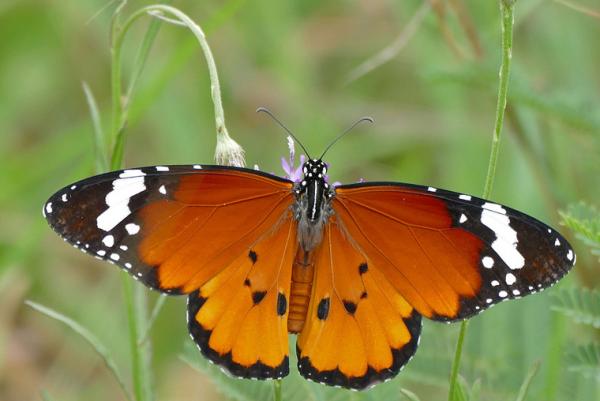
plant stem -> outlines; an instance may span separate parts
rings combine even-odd
[[[277,379],[279,380],[273,380],[274,397],[274,401],[281,401],[282,399],[282,391],[281,380]]]
[[[499,75],[499,82],[495,124],[494,129],[490,156],[483,194],[483,198],[489,199],[493,186],[499,151],[500,138],[504,120],[505,111],[506,107],[512,55],[513,30],[514,20],[514,5],[516,0],[500,0],[500,5],[502,24],[502,57]]]
[[[509,79],[512,54],[513,31],[514,19],[514,7],[516,0],[499,0],[500,5],[501,19],[502,55],[499,76],[499,82],[496,111],[496,115],[488,168],[483,191],[483,198],[489,198],[492,191],[500,146],[500,141],[507,101]],[[454,399],[464,340],[465,339],[468,323],[465,319],[461,325],[451,372],[448,400],[451,401]]]
[[[125,302],[129,329],[129,342],[131,355],[132,371],[132,376],[135,399],[139,401],[145,400],[144,388],[142,376],[143,374],[143,356],[138,345],[138,336],[139,330],[137,317],[139,313],[136,307],[137,303],[135,299],[133,282],[127,273],[122,272],[121,279]]]
[[[461,322],[460,330],[455,351],[455,354],[451,370],[450,385],[448,399],[450,401],[454,400],[456,390],[458,375],[460,368],[460,363],[461,359],[464,340],[466,334],[468,323],[467,319]]]
[[[153,399],[150,364],[151,354],[151,346],[150,342],[139,345],[139,335],[144,332],[143,323],[147,319],[146,302],[146,295],[143,288],[134,285],[129,275],[123,272],[120,277],[122,285],[129,329],[129,338],[134,396],[137,401],[147,401]],[[111,70],[112,105],[112,124],[109,141],[111,152],[109,160],[111,170],[119,169],[122,165],[124,145],[124,135],[127,119],[127,105],[130,101],[122,91],[121,58],[124,35],[127,30],[120,25],[120,13],[126,3],[124,0],[116,10],[111,23],[111,53],[112,57]],[[132,83],[129,88],[127,95],[133,93],[134,87],[145,61],[145,56],[149,50],[156,34],[156,27],[151,26],[145,37]]]

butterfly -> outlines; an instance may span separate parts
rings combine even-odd
[[[187,295],[187,319],[190,334],[204,356],[235,377],[259,379],[279,379],[289,374],[288,333],[297,334],[296,350],[300,375],[312,381],[352,389],[363,389],[394,377],[417,351],[423,317],[448,323],[469,318],[497,303],[535,293],[556,283],[575,263],[575,253],[560,233],[534,218],[513,209],[476,197],[432,187],[392,182],[364,182],[345,185],[328,184],[327,165],[321,158],[304,161],[301,176],[294,180],[251,169],[214,165],[155,166],[120,170],[88,178],[57,191],[45,204],[42,212],[52,228],[69,243],[91,255],[117,265],[145,285],[168,295]]]

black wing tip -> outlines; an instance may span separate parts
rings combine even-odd
[[[415,354],[419,344],[419,340],[422,326],[422,318],[420,314],[413,310],[410,316],[403,319],[411,335],[410,341],[401,348],[397,349],[392,348],[392,363],[390,367],[381,370],[377,370],[368,365],[367,371],[364,375],[356,377],[350,377],[342,373],[338,368],[325,371],[320,371],[313,366],[309,357],[302,357],[300,348],[296,344],[296,351],[298,358],[298,369],[300,374],[308,380],[331,386],[361,391],[370,389],[376,385],[390,380],[396,376],[412,358]]]
[[[261,362],[260,360],[249,366],[244,366],[233,361],[231,351],[225,354],[221,354],[211,348],[208,344],[212,331],[204,329],[197,321],[195,317],[199,310],[207,299],[199,296],[199,289],[189,294],[188,299],[188,329],[191,337],[200,349],[201,353],[213,363],[221,367],[226,373],[239,378],[264,380],[275,379],[281,379],[289,374],[289,357],[286,355],[278,366],[269,366]]]

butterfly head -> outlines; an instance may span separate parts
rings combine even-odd
[[[309,159],[303,166],[303,170],[304,178],[307,179],[307,178],[312,179],[316,178],[320,179],[324,179],[325,175],[327,171],[327,167],[325,163],[321,160],[313,159]]]
[[[321,240],[323,227],[331,214],[331,207],[330,200],[334,197],[335,192],[327,182],[327,165],[320,159],[310,159],[302,165],[303,177],[301,181],[295,184],[296,201],[294,206],[296,218],[298,222],[298,238],[303,250],[309,251],[319,244]]]
[[[299,193],[304,191],[312,184],[313,186],[318,183],[325,191],[327,197],[331,197],[332,195],[329,190],[331,188],[327,182],[327,164],[320,159],[310,159],[306,162],[305,162],[302,168],[303,174],[303,178],[300,184]]]

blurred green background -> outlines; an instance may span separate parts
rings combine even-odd
[[[497,1],[447,0],[425,9],[421,0],[350,0],[338,1],[206,0],[201,2],[172,1],[205,29],[219,69],[228,130],[245,149],[248,165],[281,174],[279,158],[288,152],[281,128],[255,111],[258,106],[270,107],[315,154],[360,116],[371,115],[377,123],[362,126],[338,143],[328,154],[332,181],[391,180],[425,184],[480,196],[483,188],[494,120],[500,49],[500,19]],[[129,383],[129,355],[126,319],[118,271],[67,246],[45,225],[40,206],[58,188],[94,173],[93,129],[81,82],[88,82],[98,101],[104,128],[110,128],[110,72],[109,23],[114,4],[92,19],[108,2],[104,0],[1,0],[0,7],[0,392],[1,401],[42,399],[44,393],[55,400],[117,400],[126,399],[94,350],[67,327],[25,306],[28,298],[64,313],[92,331],[106,345]],[[600,193],[600,19],[549,0],[517,0],[513,72],[493,199],[559,227],[558,211],[577,201],[596,202]],[[469,387],[479,380],[481,400],[513,400],[533,363],[542,362],[526,399],[533,400],[600,400],[600,370],[590,376],[569,368],[569,349],[599,339],[600,331],[581,325],[553,310],[552,293],[563,288],[598,287],[598,260],[566,227],[562,229],[578,252],[578,265],[570,276],[550,291],[497,307],[471,320],[461,372]],[[124,165],[211,163],[215,144],[213,110],[205,61],[193,36],[184,28],[165,24],[160,30],[132,103]],[[185,330],[185,298],[169,298],[152,331],[154,383],[159,400],[219,400],[231,397],[217,375],[197,372],[180,358],[182,353],[193,359],[197,355]],[[458,326],[427,322],[424,326],[420,350],[398,378],[377,393],[356,394],[334,389],[326,393],[327,399],[363,399],[386,393],[385,399],[400,399],[399,386],[408,389],[425,401],[445,399]],[[354,80],[351,72],[395,41],[407,41],[388,63]],[[150,18],[144,19],[128,37],[123,54],[126,80]],[[297,377],[283,381],[284,395],[290,394]],[[149,2],[131,0],[125,14]],[[600,9],[596,0],[579,0],[578,4]],[[318,385],[311,384],[308,399],[317,399]],[[414,36],[405,34],[412,21]]]

